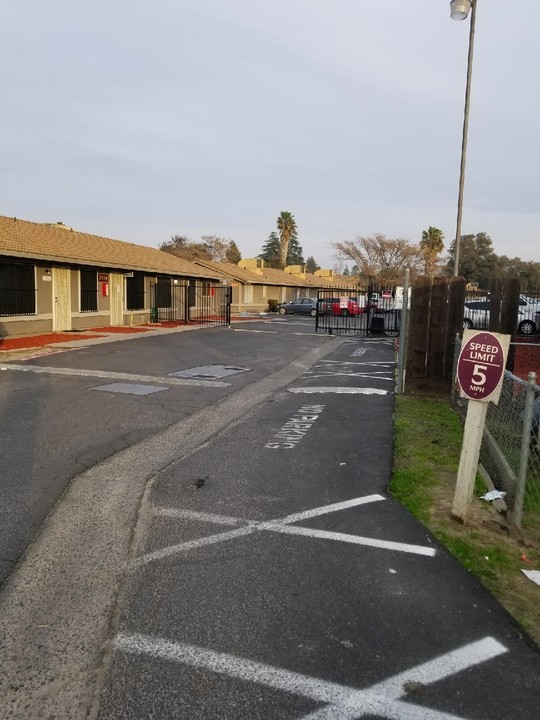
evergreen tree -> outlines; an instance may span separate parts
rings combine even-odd
[[[237,264],[242,258],[240,251],[238,247],[235,242],[231,240],[226,251],[226,261],[230,263]]]
[[[313,256],[311,256],[307,258],[306,265],[306,270],[307,272],[312,274],[316,272],[316,271],[320,269],[320,267],[315,260]]]
[[[500,270],[497,256],[494,251],[491,238],[484,232],[462,236],[460,244],[459,274],[466,278],[467,282],[476,282],[483,288],[488,288],[490,279],[498,276]],[[447,268],[449,272],[453,271],[454,263],[455,241],[450,244]]]
[[[274,268],[278,268],[280,264],[280,251],[281,247],[278,235],[275,231],[273,231],[266,242],[263,246],[261,252],[258,257],[264,260],[267,267]]]
[[[286,266],[293,265],[304,265],[303,250],[295,234],[290,239],[286,262]]]

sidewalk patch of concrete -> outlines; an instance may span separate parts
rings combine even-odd
[[[250,368],[226,365],[206,365],[204,366],[194,367],[170,373],[168,374],[174,377],[204,379],[210,380],[215,379],[219,379],[243,372],[248,372]]]
[[[114,383],[110,384],[91,388],[92,390],[119,393],[138,395],[148,395],[165,390],[168,388],[155,386],[123,383]]]

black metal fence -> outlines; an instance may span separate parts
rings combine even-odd
[[[325,288],[318,291],[316,323],[316,331],[332,334],[339,334],[346,333],[364,335],[378,334],[395,335],[399,334],[401,315],[401,310],[403,306],[403,288],[397,287],[385,287],[372,284],[362,288]]]
[[[168,278],[164,278],[151,285],[151,322],[163,324],[193,324],[218,326],[229,325],[231,320],[231,288],[225,285],[205,281],[185,280],[181,281]]]

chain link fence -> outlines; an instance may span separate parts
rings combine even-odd
[[[527,372],[528,378],[519,377],[507,370],[504,375],[502,389],[498,405],[489,403],[480,457],[480,469],[491,488],[505,492],[505,500],[509,515],[517,527],[535,526],[536,530],[540,530],[540,387],[537,383],[536,371]],[[452,397],[454,406],[462,416],[466,415],[468,400],[461,397],[455,389]],[[458,336],[456,343],[456,365],[461,343]]]

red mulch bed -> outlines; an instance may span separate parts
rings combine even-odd
[[[82,338],[77,337],[77,333],[48,333],[39,335],[31,336],[7,338],[0,338],[0,351],[42,347],[55,343],[77,340]],[[103,337],[102,335],[85,335],[81,337],[88,339]]]
[[[145,332],[150,328],[146,327],[136,326],[137,327],[121,326],[104,326],[106,327],[91,328],[92,331],[100,332],[113,333],[130,333]]]

